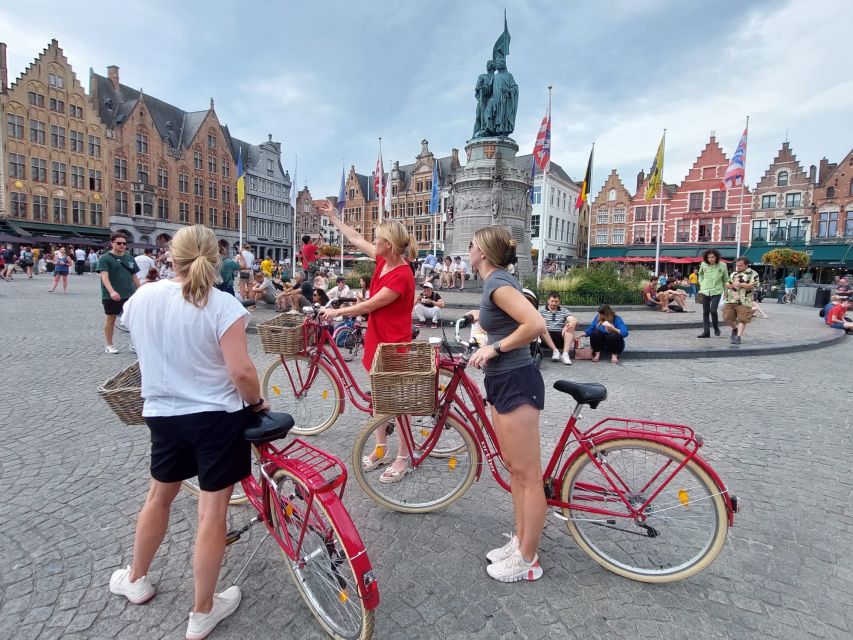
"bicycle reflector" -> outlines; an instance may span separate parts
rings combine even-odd
[[[689,496],[686,490],[682,489],[678,493],[678,499],[682,506],[687,507],[689,506]]]

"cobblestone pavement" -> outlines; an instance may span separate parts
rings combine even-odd
[[[608,414],[673,420],[693,425],[705,438],[704,454],[744,504],[722,554],[712,566],[689,580],[662,586],[634,583],[603,570],[579,550],[560,521],[550,516],[540,550],[545,576],[536,583],[498,584],[486,577],[483,555],[513,526],[510,499],[486,476],[448,510],[423,516],[395,514],[374,505],[352,480],[344,499],[365,541],[380,582],[382,603],[377,611],[377,638],[850,638],[853,631],[853,508],[849,374],[853,339],[828,350],[746,358],[610,363],[542,364],[548,386],[559,377],[606,383],[611,395],[598,411],[586,411],[586,422]],[[0,638],[181,638],[192,599],[191,561],[196,499],[182,494],[176,502],[168,535],[150,573],[159,593],[147,606],[133,606],[107,592],[110,572],[129,562],[135,517],[146,492],[148,443],[145,428],[120,425],[95,393],[97,384],[134,360],[126,351],[114,356],[102,353],[101,312],[95,276],[70,277],[70,294],[47,294],[47,278],[0,283],[3,334],[0,343],[0,366],[5,373],[0,400],[0,489]],[[321,632],[298,595],[272,545],[264,545],[244,580],[242,607],[215,631],[214,638],[321,638]],[[351,410],[314,442],[348,460],[351,441],[364,416]],[[554,442],[569,409],[565,396],[549,390],[543,421],[543,440]],[[227,586],[235,577],[261,531],[229,548],[220,584]],[[258,352],[256,335],[250,340],[259,368],[273,359]],[[118,334],[117,345],[127,347],[127,334]],[[248,515],[238,508],[235,522]]]

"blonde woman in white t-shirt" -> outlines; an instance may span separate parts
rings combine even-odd
[[[201,490],[198,507],[199,518],[193,564],[195,599],[187,630],[187,638],[204,638],[218,623],[237,609],[241,598],[240,587],[233,586],[218,594],[214,593],[224,554],[227,506],[234,484],[250,474],[250,448],[244,437],[245,428],[255,422],[254,412],[270,408],[262,396],[255,367],[248,354],[246,334],[247,312],[234,297],[213,287],[219,273],[219,252],[213,231],[200,225],[180,229],[173,238],[171,248],[175,277],[141,287],[125,305],[123,318],[137,349],[142,377],[143,413],[151,434],[151,486],[137,522],[132,565],[114,572],[110,581],[110,592],[125,596],[132,604],[140,604],[155,596],[154,586],[146,576],[153,558],[167,530],[171,505],[184,480],[197,475]]]

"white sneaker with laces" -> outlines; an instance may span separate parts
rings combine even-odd
[[[518,549],[518,540],[516,535],[512,533],[508,542],[503,546],[489,551],[486,555],[486,559],[491,563],[499,562],[504,560],[512,554]]]
[[[111,345],[107,345],[104,349],[105,353],[111,354],[115,354],[119,353],[119,351],[115,346]]]
[[[566,365],[571,365],[572,363],[569,355],[567,352],[562,354],[562,362]]]
[[[557,362],[560,360],[560,356],[559,351],[555,350],[552,350],[552,354],[551,358],[552,362]]]
[[[109,589],[111,593],[124,596],[133,604],[143,604],[152,598],[155,594],[155,588],[145,575],[132,583],[129,578],[131,567],[129,566],[124,569],[119,569],[113,572],[109,585]]]
[[[532,581],[539,579],[543,573],[538,561],[538,553],[534,558],[532,562],[526,562],[523,558],[520,550],[516,549],[517,550],[504,560],[487,566],[487,572],[490,577],[501,582],[514,582],[523,580]]]
[[[213,600],[213,607],[209,613],[190,612],[187,631],[185,636],[187,640],[202,640],[207,637],[220,621],[231,615],[239,606],[241,599],[241,592],[238,586],[234,585],[220,593],[215,594]]]

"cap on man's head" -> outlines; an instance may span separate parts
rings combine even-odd
[[[429,288],[432,289],[434,288],[432,283],[428,281],[426,282],[424,282],[422,286],[425,288]]]

